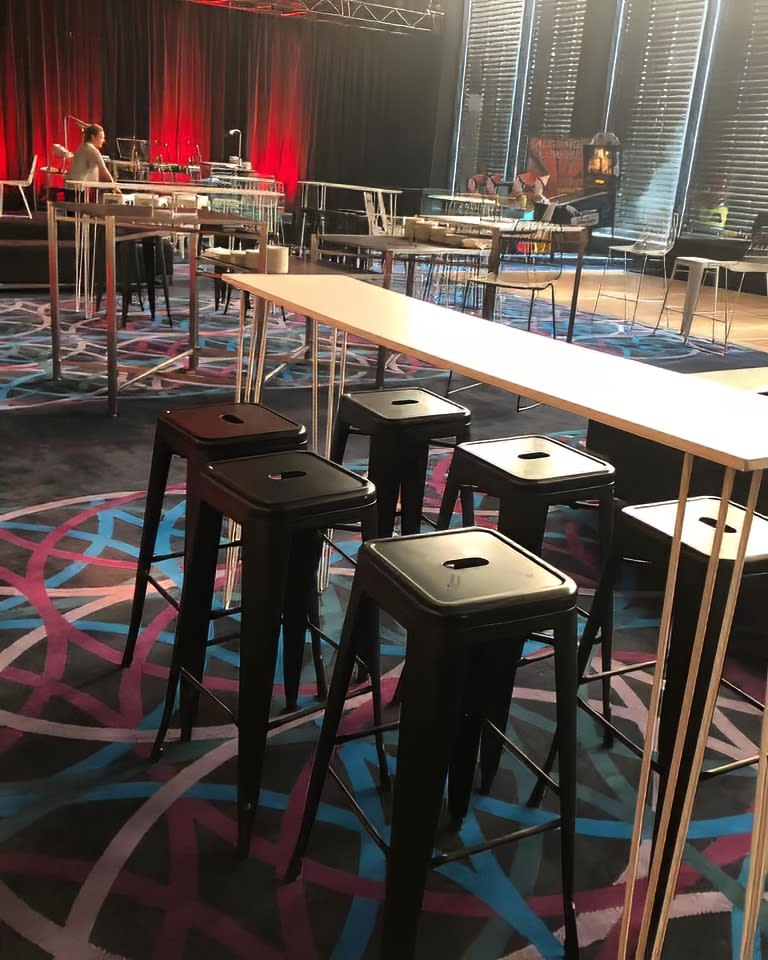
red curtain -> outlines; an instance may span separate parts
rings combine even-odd
[[[33,154],[37,153],[39,167],[56,162],[51,153],[53,143],[68,141],[71,146],[80,142],[80,130],[65,116],[74,115],[88,122],[97,122],[101,115],[102,76],[98,40],[102,31],[103,7],[86,0],[3,0],[0,16],[0,100],[0,176],[23,177],[28,173]]]
[[[185,163],[200,150],[204,159],[222,159],[238,152],[239,136],[227,134],[230,129],[241,129],[243,159],[249,159],[255,171],[281,179],[290,198],[299,176],[305,173],[312,122],[312,93],[307,82],[307,62],[313,58],[314,40],[311,25],[175,2],[154,13],[150,60],[150,157],[162,157],[166,162]]]
[[[149,78],[150,154],[152,160],[160,159],[164,162],[186,164],[190,158],[218,158],[218,138],[212,139],[212,131],[222,128],[225,91],[221,65],[226,62],[228,17],[224,11],[213,11],[191,4],[166,4],[164,8],[158,3],[159,9],[153,14],[150,41]]]
[[[294,21],[281,25],[284,29],[261,36],[261,48],[250,78],[250,102],[245,105],[245,114],[248,118],[248,155],[255,170],[266,175],[273,175],[284,184],[289,202],[295,193],[297,180],[306,177],[309,148],[313,135],[315,91],[309,78],[313,76],[316,57],[316,25]]]
[[[150,158],[184,165],[192,156],[219,161],[238,151],[238,139],[226,131],[242,129],[242,153],[256,171],[283,180],[290,199],[298,177],[381,184],[385,186],[421,187],[429,180],[443,43],[434,35],[396,37],[293,17],[266,16],[173,0],[0,0],[0,176],[24,176],[36,151],[40,165],[56,164],[51,147],[66,140],[71,149],[80,139],[79,128],[65,116],[104,124],[108,138],[107,152],[116,155],[115,139],[123,136],[150,140]]]

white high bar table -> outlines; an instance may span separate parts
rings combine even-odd
[[[341,351],[339,392],[343,389],[344,353],[348,334],[492,385],[670,446],[684,453],[674,536],[670,553],[657,652],[628,865],[618,960],[630,957],[630,928],[663,685],[663,666],[668,649],[684,514],[694,460],[699,457],[724,467],[720,509],[712,540],[696,633],[692,645],[685,693],[693,690],[697,679],[730,497],[737,470],[751,474],[745,520],[736,553],[716,655],[689,777],[681,777],[683,737],[679,737],[673,755],[663,805],[656,812],[657,830],[635,955],[636,960],[658,960],[661,955],[727,646],[751,524],[763,472],[768,466],[768,423],[764,415],[764,398],[744,391],[507,327],[342,276],[273,276],[231,274],[223,279],[261,301],[262,309],[254,309],[255,370],[250,371],[254,399],[259,399],[266,355],[268,304],[273,303],[305,315],[314,327],[313,342],[316,346],[318,324],[332,327],[331,382],[335,377],[337,351]],[[768,832],[756,814],[741,958],[747,960],[749,936],[754,935],[764,880]],[[764,727],[757,782],[757,804],[768,802],[768,718]],[[684,809],[677,824],[670,822],[674,785],[684,788]],[[661,876],[661,853],[667,841],[674,844],[673,868]],[[688,730],[691,719],[691,697],[686,695],[680,711],[679,730]],[[313,351],[313,395],[319,387],[317,347]],[[657,923],[651,923],[656,900],[662,905]],[[332,382],[328,389],[329,423],[334,393]],[[313,441],[316,437],[316,399],[313,403]]]
[[[207,227],[234,230],[252,228],[255,237],[264,236],[267,231],[262,223],[232,214],[203,211],[164,214],[151,208],[112,204],[49,202],[47,218],[48,230],[48,255],[52,349],[51,358],[51,379],[58,380],[62,374],[62,360],[58,262],[58,226],[60,222],[75,222],[68,214],[87,222],[104,226],[105,244],[106,347],[107,399],[108,413],[113,416],[117,414],[117,399],[120,386],[118,376],[118,333],[116,309],[116,243],[121,240],[135,241],[177,232],[185,233],[194,238]],[[199,325],[197,291],[197,244],[193,241],[189,246],[188,264],[189,274],[189,347],[123,383],[123,387],[189,357],[189,369],[196,369],[198,362],[198,343]],[[129,229],[120,237],[117,232],[121,226]]]

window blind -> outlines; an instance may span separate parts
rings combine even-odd
[[[622,170],[616,205],[616,231],[629,238],[648,237],[664,240],[671,230],[691,109],[692,92],[699,64],[709,0],[624,0],[615,73],[608,117],[608,129],[618,135],[622,144]]]
[[[506,171],[518,73],[524,16],[525,0],[470,0],[465,50],[464,79],[457,139],[454,190],[465,191],[468,178],[479,172],[497,173]]]
[[[685,213],[684,229],[687,233],[727,236],[748,235],[757,212],[768,211],[768,4],[763,0],[739,0],[737,17],[727,3],[721,4],[715,44],[694,157]]]
[[[554,137],[570,137],[573,133],[573,119],[583,42],[587,0],[537,0],[534,11],[522,132],[524,136],[543,135]]]

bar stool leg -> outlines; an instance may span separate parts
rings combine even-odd
[[[601,582],[603,578],[603,573],[610,561],[614,535],[614,500],[612,492],[600,495],[598,503],[600,539],[601,573]],[[612,657],[613,620],[614,612],[613,593],[614,579],[607,579],[606,586],[609,595],[601,599],[602,604],[600,633],[601,637],[601,671],[607,673],[612,667]],[[601,681],[602,693],[602,706],[603,716],[610,721],[612,712],[611,705],[611,678],[607,676]],[[613,735],[609,729],[605,728],[604,745],[609,748],[613,743]]]
[[[451,465],[448,472],[440,507],[436,528],[440,530],[450,528],[451,521],[457,497],[461,499],[462,526],[474,526],[474,496],[475,488],[467,484],[463,484],[458,481]]]
[[[142,243],[142,258],[151,318],[154,322],[156,310],[156,301],[154,283],[156,262],[155,247],[155,238],[146,238]],[[137,253],[137,263],[138,261],[138,251]],[[140,271],[138,276],[141,277]]]
[[[555,666],[557,731],[559,754],[559,797],[561,824],[561,862],[565,931],[565,955],[568,960],[575,960],[579,955],[578,938],[574,897],[575,848],[576,782],[576,754],[577,746],[576,727],[578,674],[577,669],[577,615],[575,611],[563,617],[565,623],[555,629]]]
[[[401,533],[404,535],[420,533],[428,460],[428,444],[412,445],[406,444],[401,453],[402,464],[399,470],[402,484],[401,493]]]
[[[456,480],[451,468],[449,467],[439,511],[436,527],[439,530],[444,530],[450,527],[456,501],[460,493],[463,489]],[[472,520],[468,522],[463,510],[462,525],[471,525],[474,519],[474,514]],[[465,505],[462,499],[462,507]]]
[[[342,421],[337,412],[333,423],[330,450],[330,459],[337,464],[342,464],[345,451],[350,431],[348,424]]]
[[[163,501],[171,464],[172,454],[169,447],[160,439],[156,437],[154,443],[146,501],[135,584],[127,638],[122,660],[122,667],[128,667],[132,663],[141,622],[146,596],[149,575],[162,513]]]
[[[390,536],[394,527],[398,495],[399,491],[397,482],[393,479],[395,475],[392,469],[392,464],[400,459],[398,453],[396,441],[389,441],[377,436],[370,444],[368,475],[371,481],[375,484],[377,492],[377,528],[380,536]]]
[[[221,515],[203,502],[196,522],[194,543],[189,551],[190,563],[185,575],[164,707],[151,755],[153,762],[159,758],[174,709],[176,695],[182,668],[199,681],[202,675],[217,558],[218,539],[221,526]],[[183,739],[189,739],[194,714],[196,710],[198,693],[187,689],[185,684],[181,690],[180,719]]]
[[[661,810],[667,790],[672,790],[675,798],[670,823],[679,823],[686,785],[690,778],[690,772],[715,658],[720,628],[724,614],[730,571],[722,568],[718,570],[697,682],[692,697],[690,718],[685,740],[681,765],[677,782],[669,783],[669,767],[676,742],[680,738],[679,718],[690,660],[691,643],[695,635],[698,615],[698,603],[679,604],[672,625],[664,691],[660,714],[658,742],[659,783],[656,809]],[[686,571],[681,567],[675,594],[701,598],[704,582],[704,567],[693,572],[686,566]],[[662,855],[662,876],[670,870],[674,851],[674,836],[668,836]],[[653,906],[652,924],[656,924],[661,910],[661,891]]]
[[[484,720],[485,694],[489,672],[487,650],[484,646],[478,646],[473,652],[466,680],[461,722],[449,768],[448,781],[448,809],[453,830],[458,831],[468,810],[477,766],[480,738]]]
[[[298,530],[292,536],[290,565],[291,573],[290,591],[286,591],[283,610],[283,670],[286,710],[291,711],[296,709],[304,654],[307,629],[313,596],[316,592],[316,576],[323,544],[322,533],[318,530]]]
[[[319,738],[313,761],[302,820],[294,848],[285,873],[285,882],[293,882],[299,874],[319,805],[325,780],[334,750],[335,740],[343,713],[346,695],[352,680],[357,654],[355,639],[360,620],[366,618],[366,612],[372,605],[353,582],[352,588],[342,630],[339,649],[333,673]]]
[[[320,624],[320,612],[319,595],[315,586],[310,599],[309,618],[310,643],[317,686],[316,697],[322,701],[326,699],[328,689],[327,684],[326,669],[323,657],[322,638],[315,627]]]
[[[613,608],[614,589],[622,557],[622,547],[615,541],[605,565],[586,624],[577,645],[577,655],[576,674],[577,680],[583,679],[589,666],[598,634],[600,631],[603,656],[610,666],[612,651]],[[552,768],[559,751],[559,730],[558,728],[542,769],[548,773]],[[534,807],[539,806],[543,798],[546,786],[543,780],[538,780],[527,802],[528,806]],[[613,745],[614,738],[609,728],[605,728],[603,743],[608,748]],[[611,713],[609,700],[606,718],[610,723]]]
[[[449,642],[441,644],[423,636],[409,649],[398,744],[397,770],[393,798],[391,836],[382,924],[381,960],[405,960],[413,956],[427,873],[442,803],[444,786],[452,750],[459,729],[464,680],[469,666],[469,655],[466,646]]]
[[[485,711],[485,717],[504,734],[510,711],[517,666],[521,658],[525,637],[518,640],[496,645],[493,650],[489,651]],[[492,731],[484,728],[481,735],[479,764],[481,773],[479,791],[482,795],[489,793],[500,764],[503,747],[497,735]]]
[[[179,711],[180,737],[183,742],[189,741],[197,716],[200,694],[199,685],[203,678],[209,634],[211,628],[210,617],[215,589],[215,582],[222,515],[205,503],[201,503],[195,526],[194,538],[189,549],[189,589],[185,575],[177,628],[177,642],[179,646],[180,666],[192,682],[182,682],[179,692]]]
[[[545,532],[548,513],[548,506],[542,502],[529,501],[522,510],[520,505],[510,500],[502,500],[499,505],[499,513],[497,526],[498,531],[538,556],[541,555]]]
[[[268,528],[259,542],[255,537],[243,536],[242,559],[242,598],[241,621],[237,773],[238,811],[238,853],[242,858],[248,855],[255,811],[259,798],[266,744],[283,605],[289,567],[290,545],[284,534]]]
[[[160,276],[166,310],[166,314],[169,326],[173,326],[170,308],[164,245],[163,238],[156,237],[150,239],[144,248],[145,273],[147,281],[148,296],[153,320],[154,319],[156,298],[154,286],[154,281],[156,274],[156,265],[160,264]]]
[[[502,500],[499,507],[498,531],[537,555],[541,554],[549,506],[540,502],[529,502],[524,510],[508,501]],[[485,716],[501,731],[505,731],[511,703],[517,663],[522,655],[523,640],[515,648],[518,660],[508,664],[506,649],[494,651],[490,661],[488,684],[488,703]],[[479,789],[484,795],[489,792],[500,763],[503,748],[500,739],[491,731],[483,729],[481,734],[480,755],[481,780]]]
[[[474,516],[474,489],[467,485],[462,485],[459,492],[462,514],[462,526],[473,526],[475,521]]]

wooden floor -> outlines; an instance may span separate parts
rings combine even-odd
[[[739,344],[768,352],[768,297],[745,293],[737,297],[731,290],[728,303],[729,314],[733,314],[728,340],[729,344]],[[638,304],[635,321],[654,328],[659,317],[664,288],[662,278],[646,277],[643,282],[642,299]],[[609,276],[600,295],[598,310],[600,314],[624,319],[623,276],[618,273]],[[586,312],[593,311],[602,272],[602,268],[589,266],[583,270],[579,299],[579,309]],[[667,303],[670,308],[661,319],[661,325],[679,331],[681,315],[680,311],[686,287],[685,282],[675,281],[671,286]],[[566,271],[556,285],[556,296],[558,303],[566,305],[570,302],[573,274]],[[694,320],[692,331],[694,335],[712,339],[713,333],[712,320],[698,315]],[[714,325],[715,338],[721,349],[724,335],[723,300],[721,291],[718,315],[720,319]],[[699,312],[713,311],[712,287],[704,287],[698,307]],[[627,315],[630,320],[634,304],[630,301],[627,305]],[[617,296],[607,296],[606,292]]]

